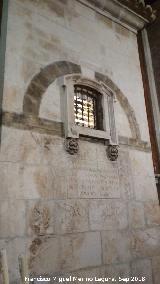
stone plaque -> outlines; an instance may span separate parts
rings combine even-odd
[[[119,184],[119,180],[117,170],[115,169],[112,171],[99,170],[89,169],[82,169],[77,171],[76,170],[76,174],[73,170],[73,175],[69,177],[68,197],[71,198],[79,197],[80,198],[118,198],[120,197]]]

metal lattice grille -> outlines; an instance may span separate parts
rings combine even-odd
[[[90,88],[85,86],[75,85],[74,98],[74,106],[75,122],[77,125],[86,127],[94,129],[97,129],[97,94]]]

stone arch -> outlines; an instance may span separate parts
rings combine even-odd
[[[26,114],[30,114],[34,116],[38,116],[42,97],[49,85],[53,83],[55,80],[57,78],[64,75],[77,73],[81,73],[81,68],[79,65],[66,61],[58,61],[46,66],[42,68],[40,72],[34,76],[29,85],[25,94],[23,104],[23,113]]]
[[[126,97],[111,79],[106,75],[96,72],[95,75],[96,80],[103,82],[106,85],[115,92],[117,98],[127,117],[131,131],[132,135],[132,139],[133,138],[139,141],[141,140],[140,130],[139,127],[134,111],[127,98]]]
[[[25,94],[23,104],[23,114],[30,114],[38,118],[42,97],[49,85],[53,83],[58,77],[63,76],[69,74],[81,74],[81,66],[68,61],[58,61],[46,66],[42,68],[40,72],[34,76],[29,85]],[[98,72],[95,72],[95,79],[102,82],[115,92],[118,99],[128,119],[132,135],[132,139],[133,138],[139,141],[141,140],[141,137],[139,128],[135,114],[133,109],[130,104],[128,100],[118,87],[113,82],[109,77]]]

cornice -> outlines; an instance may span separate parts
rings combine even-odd
[[[155,20],[156,16],[156,11],[152,9],[153,8],[149,5],[145,5],[145,4],[144,0],[119,0],[116,2],[122,3],[120,4],[124,5],[135,12],[136,13],[143,17],[147,22],[153,22]]]
[[[147,5],[145,5],[144,0],[79,0],[79,1],[104,14],[119,23],[133,31],[137,33],[139,29],[140,30],[143,29],[146,25],[154,21],[156,17],[156,13],[155,10],[153,10],[151,6]]]

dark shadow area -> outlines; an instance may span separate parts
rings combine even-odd
[[[154,3],[160,1],[158,0],[145,0],[145,4],[148,5],[152,5]]]

